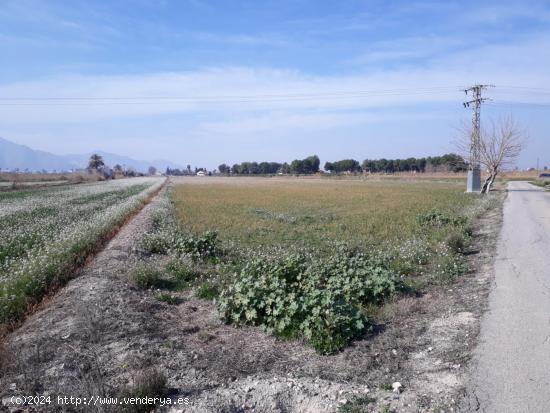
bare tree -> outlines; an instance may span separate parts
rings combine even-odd
[[[487,171],[487,176],[481,190],[481,193],[489,193],[499,172],[514,165],[517,159],[527,142],[527,134],[520,127],[511,116],[495,122],[489,120],[490,128],[482,128],[480,139],[480,160],[481,166]],[[455,144],[463,156],[467,159],[470,150],[471,126],[467,125],[460,128],[460,137]]]

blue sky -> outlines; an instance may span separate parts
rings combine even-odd
[[[351,157],[358,159],[433,155],[452,151],[458,125],[472,114],[461,106],[464,96],[459,90],[474,83],[491,83],[497,86],[486,94],[494,100],[483,109],[483,120],[512,115],[529,133],[529,145],[520,159],[519,167],[550,164],[550,6],[548,2],[432,1],[210,1],[206,0],[58,1],[0,0],[0,98],[70,97],[100,100],[48,101],[2,101],[0,107],[0,137],[56,153],[86,152],[99,149],[146,159],[166,158],[183,164],[211,167],[248,160],[290,160],[316,153],[325,161]],[[127,100],[138,97],[185,98],[181,100]]]

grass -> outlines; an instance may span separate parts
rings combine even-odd
[[[129,404],[120,410],[130,413],[147,413],[155,410],[154,399],[165,397],[167,393],[167,380],[164,374],[155,368],[151,368],[141,372],[135,378],[132,386],[122,391],[119,397],[128,399],[132,398],[141,400],[140,401],[135,404]]]
[[[550,180],[544,180],[536,179],[538,180],[533,180],[529,182],[532,184],[543,188],[547,188],[550,187]]]
[[[165,303],[171,305],[177,305],[180,303],[180,299],[177,297],[171,294],[167,293],[160,293],[156,295],[157,300]]]
[[[230,240],[247,247],[298,244],[311,247],[322,246],[333,240],[348,241],[359,244],[377,244],[381,241],[398,241],[423,233],[424,229],[416,220],[417,216],[435,207],[444,213],[459,214],[474,198],[464,194],[464,183],[447,181],[374,181],[288,180],[284,182],[265,180],[247,182],[243,179],[220,183],[186,184],[175,186],[173,197],[181,225],[192,232],[217,231],[222,240]],[[437,231],[431,231],[434,238],[443,236]]]
[[[341,413],[362,413],[367,411],[368,405],[375,403],[376,399],[372,397],[368,396],[356,396],[351,399],[348,403],[340,406],[338,411]]]

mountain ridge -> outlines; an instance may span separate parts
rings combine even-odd
[[[126,168],[131,168],[139,172],[146,172],[151,165],[160,171],[164,171],[167,167],[172,168],[182,168],[182,166],[168,160],[153,160],[151,161],[136,159],[123,155],[116,154],[100,150],[82,154],[75,154],[61,155],[55,154],[45,151],[33,149],[25,145],[15,143],[4,138],[0,137],[0,170],[12,170],[16,169],[34,171],[67,171],[75,169],[82,169],[86,168],[90,156],[95,153],[103,157],[105,163],[110,167],[112,167],[118,164]]]

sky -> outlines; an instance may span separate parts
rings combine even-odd
[[[472,111],[461,106],[466,97],[462,90],[474,84],[493,84],[484,94],[492,100],[482,106],[482,124],[512,116],[528,136],[528,144],[517,164],[522,168],[550,164],[550,1],[389,1],[275,0],[271,1],[155,0],[64,1],[0,0],[0,137],[57,154],[81,153],[102,150],[141,159],[161,159],[213,169],[220,164],[247,161],[289,161],[317,153],[322,162],[343,159],[418,157],[453,152],[461,124],[471,119]]]

